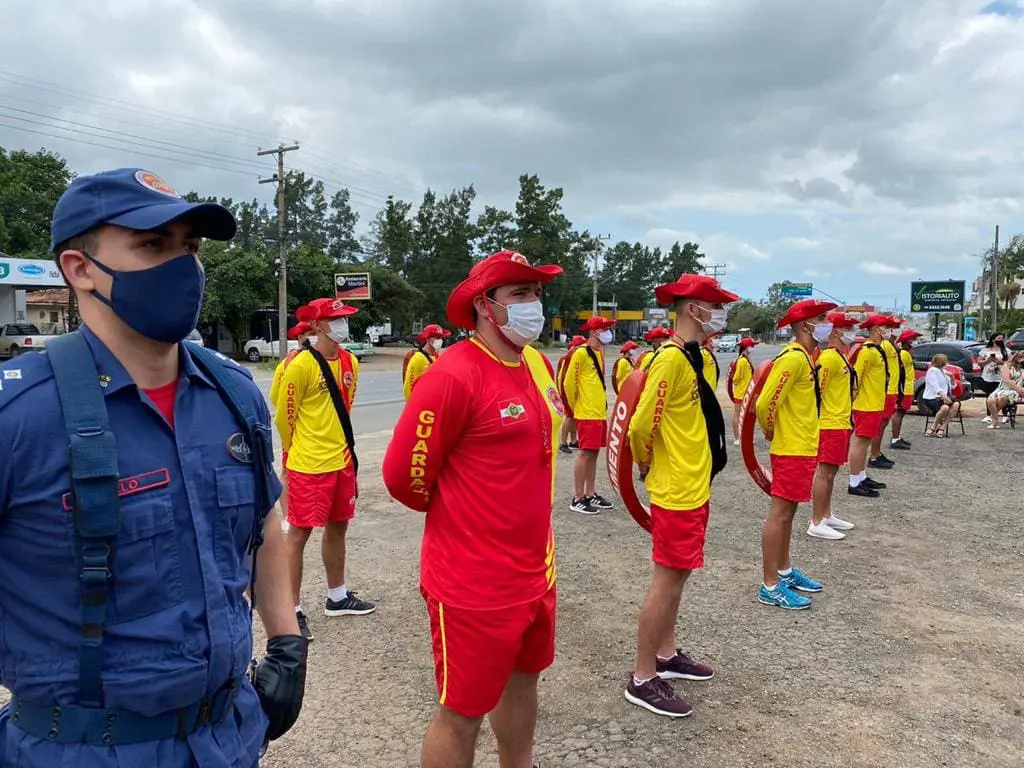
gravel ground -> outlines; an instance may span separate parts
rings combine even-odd
[[[559,657],[542,679],[536,757],[541,768],[575,766],[883,768],[1024,766],[1024,640],[1024,544],[1005,469],[1024,459],[1024,431],[985,431],[977,419],[967,419],[967,436],[938,440],[921,437],[923,418],[910,416],[904,434],[914,442],[913,452],[891,452],[899,465],[883,477],[891,486],[880,501],[836,495],[835,512],[859,525],[843,542],[820,541],[805,536],[809,509],[801,508],[794,534],[794,562],[826,585],[811,611],[793,613],[758,605],[754,597],[760,577],[760,526],[769,501],[748,478],[737,449],[715,484],[704,569],[688,583],[678,627],[681,644],[718,671],[707,683],[674,682],[696,708],[694,716],[680,722],[658,717],[625,703],[622,692],[634,656],[636,615],[650,576],[650,540],[620,508],[591,518],[569,513],[572,458],[560,457],[556,522],[559,580]],[[418,765],[419,743],[435,705],[428,623],[416,583],[421,518],[388,499],[379,478],[386,437],[361,442],[361,505],[350,535],[349,586],[380,605],[369,617],[327,619],[318,611],[324,588],[317,535],[307,549],[305,601],[314,632],[304,712],[292,732],[273,744],[263,764],[269,768],[411,768]],[[476,765],[496,768],[493,740],[484,725]]]
[[[805,536],[809,509],[801,508],[794,536],[794,561],[826,585],[811,611],[794,613],[758,605],[754,597],[760,571],[760,526],[769,501],[750,481],[735,448],[728,467],[715,483],[705,569],[690,580],[678,626],[683,647],[715,667],[718,675],[708,683],[676,683],[697,708],[694,716],[681,722],[657,717],[625,703],[622,690],[633,659],[636,615],[649,579],[649,539],[620,509],[592,518],[568,512],[572,458],[560,458],[560,498],[555,512],[560,590],[558,658],[542,679],[536,757],[541,768],[568,766],[837,766],[970,766],[1024,766],[1024,644],[1020,638],[1024,603],[1024,545],[1017,534],[1020,505],[1007,498],[1009,483],[986,480],[986,472],[1024,459],[1024,433],[983,431],[978,420],[968,420],[968,436],[940,440],[921,437],[923,418],[911,416],[905,433],[915,444],[912,452],[892,452],[899,466],[884,475],[891,487],[878,502],[837,494],[835,512],[859,526],[842,542],[819,541]],[[435,702],[426,615],[416,586],[420,518],[389,501],[377,477],[383,443],[375,453],[366,445],[359,516],[352,530],[349,584],[380,604],[377,614],[363,618],[312,618],[314,632],[305,710],[295,730],[271,747],[265,766],[392,768],[418,765],[419,744]],[[324,589],[315,546],[308,549],[306,603],[312,606]],[[496,767],[492,737],[484,726],[476,765]]]

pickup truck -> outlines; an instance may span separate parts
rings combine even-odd
[[[244,348],[244,353],[247,360],[254,363],[258,363],[266,359],[278,359],[279,345],[277,341],[269,342],[262,338],[246,341]],[[365,343],[349,341],[342,345],[360,360],[375,354],[372,345]],[[298,342],[294,340],[288,340],[288,351],[297,350],[299,346]]]
[[[40,334],[38,327],[33,324],[8,324],[0,327],[0,358],[14,357],[22,353],[41,350],[54,336]]]

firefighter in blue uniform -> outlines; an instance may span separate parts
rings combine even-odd
[[[222,768],[256,766],[266,742],[287,732],[299,714],[305,684],[306,642],[298,633],[280,524],[273,511],[281,488],[274,471],[267,406],[247,371],[218,354],[182,342],[198,318],[205,282],[198,254],[201,238],[229,240],[237,228],[230,212],[215,203],[188,204],[159,177],[140,169],[122,169],[76,179],[57,204],[52,221],[53,255],[78,301],[84,329],[53,341],[48,351],[17,357],[0,367],[0,679],[13,698],[0,713],[0,765],[27,768],[134,766]],[[249,593],[270,638],[262,662],[253,666]]]

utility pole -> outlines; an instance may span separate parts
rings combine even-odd
[[[593,252],[593,275],[592,298],[592,316],[598,316],[598,288],[599,282],[598,275],[601,246],[602,241],[606,241],[611,239],[611,234],[606,235],[598,235],[594,237],[592,250]]]
[[[285,192],[286,178],[284,168],[284,153],[300,149],[298,144],[287,146],[280,144],[277,148],[258,151],[256,156],[277,155],[277,171],[273,177],[259,180],[260,184],[277,182],[277,213],[279,277],[278,315],[279,327],[279,355],[282,360],[287,356],[287,251],[285,224],[286,214]]]
[[[726,273],[726,264],[715,264],[704,267],[705,274],[709,274],[717,280],[720,276],[724,276]]]
[[[997,327],[998,282],[999,231],[999,225],[995,226],[995,236],[992,259],[991,276],[992,287],[991,288],[991,309],[992,331],[993,334],[998,332]]]

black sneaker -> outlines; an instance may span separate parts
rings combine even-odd
[[[866,477],[860,484],[870,489],[875,490],[881,490],[887,488],[887,484],[882,482],[876,481],[869,477]]]
[[[562,444],[558,449],[560,453],[567,454],[571,454],[572,450],[568,444]]]
[[[681,698],[669,684],[657,676],[641,684],[637,684],[632,674],[624,693],[626,700],[655,714],[675,718],[683,718],[692,714],[693,708],[687,701]]]
[[[568,447],[572,450],[576,450],[580,447],[578,441],[573,441],[568,444]]]
[[[907,441],[903,440],[902,437],[890,442],[890,448],[897,450],[911,450],[911,444]]]
[[[880,493],[876,490],[866,486],[863,481],[857,486],[848,486],[848,494],[850,495],[868,498],[876,498],[880,496]]]
[[[600,495],[599,494],[595,494],[589,498],[591,505],[599,509],[609,509],[613,508],[613,504]]]
[[[303,612],[299,611],[296,615],[300,633],[308,642],[312,642],[314,640],[314,636],[308,624],[307,618]]]
[[[877,459],[869,459],[867,463],[870,468],[887,470],[892,469],[895,465],[895,463],[881,455]]]
[[[329,617],[349,615],[358,616],[370,614],[376,610],[375,604],[360,598],[353,591],[349,591],[346,597],[339,601],[334,601],[329,598],[326,600],[325,615]]]
[[[573,499],[570,505],[570,510],[585,515],[594,515],[598,514],[600,510],[593,506],[590,499],[586,497],[578,499]]]

